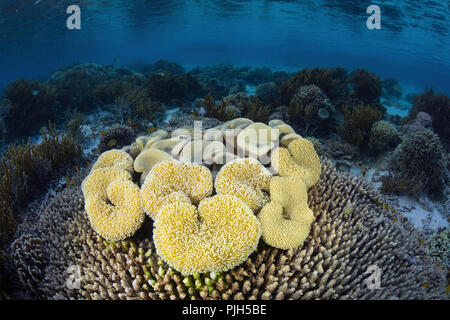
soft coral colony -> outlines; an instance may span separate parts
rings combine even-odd
[[[382,211],[378,204],[381,195],[367,183],[348,174],[336,171],[330,163],[318,157],[311,142],[298,135],[282,121],[274,120],[267,125],[244,119],[235,119],[203,132],[200,140],[193,140],[189,130],[175,130],[170,134],[161,130],[138,138],[130,145],[102,153],[78,188],[76,184],[56,195],[42,212],[37,223],[37,230],[47,230],[43,233],[25,233],[12,244],[13,260],[22,284],[37,297],[51,299],[309,299],[439,298],[445,290],[443,282],[411,226],[394,222],[394,213]],[[383,271],[383,290],[370,290],[367,285],[367,266],[376,265]],[[68,287],[66,281],[70,266],[78,266],[81,277],[80,289]],[[245,137],[252,128],[265,131],[268,138],[258,145],[249,144]],[[264,165],[256,159],[267,154],[271,160]],[[226,140],[235,142],[229,149]],[[251,152],[257,157],[247,157]]]
[[[191,275],[208,272],[225,272],[243,263],[257,248],[261,234],[267,243],[279,248],[290,249],[300,246],[308,235],[313,215],[307,204],[307,189],[316,183],[320,175],[320,161],[311,143],[300,136],[286,147],[277,148],[273,155],[277,173],[286,180],[275,181],[267,168],[254,158],[241,158],[236,155],[249,150],[248,141],[242,137],[253,134],[270,133],[267,141],[252,144],[254,155],[268,154],[275,145],[272,140],[279,137],[278,127],[286,124],[276,122],[277,126],[273,128],[262,123],[254,123],[247,119],[235,119],[233,123],[229,122],[215,129],[216,135],[205,134],[202,140],[195,140],[189,135],[173,136],[168,140],[168,133],[156,132],[147,138],[139,137],[137,143],[146,139],[145,148],[136,156],[136,162],[125,150],[112,150],[102,153],[82,184],[86,211],[93,229],[107,241],[120,241],[132,236],[142,225],[145,211],[154,221],[153,239],[157,254],[169,265],[183,274]],[[242,147],[226,165],[221,161],[215,162],[217,173],[215,181],[210,170],[204,161],[229,148],[223,138],[225,134],[229,138],[233,135],[238,142],[236,150]],[[146,171],[141,188],[132,182],[133,168],[139,169],[146,167]],[[200,154],[200,164],[190,163],[196,156],[184,158],[180,155],[187,151]],[[168,151],[177,158],[165,157],[153,158],[149,155]],[[279,185],[288,182],[300,190],[281,190]],[[178,156],[172,152],[175,147],[180,152]],[[239,128],[227,129],[240,122]],[[261,209],[263,215],[256,217]],[[282,156],[278,152],[285,151]]]

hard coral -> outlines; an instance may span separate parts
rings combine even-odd
[[[169,161],[166,160],[154,166],[146,178],[144,183],[141,188],[140,197],[145,211],[152,219],[156,220],[161,209],[165,206],[173,202],[184,202],[197,204],[203,199],[211,195],[213,190],[213,184],[211,172],[204,166],[192,164],[184,164],[175,160]]]
[[[267,192],[269,191],[271,175],[267,169],[260,163],[257,160],[250,158],[239,159],[229,162],[222,167],[216,177],[215,184],[215,189],[218,194],[230,194],[236,196],[249,206],[252,211],[259,211],[269,199]]]
[[[258,216],[261,222],[262,230],[262,239],[268,244],[276,248],[283,249],[292,249],[301,245],[309,235],[310,228],[314,218],[314,214],[309,208],[307,202],[308,198],[306,185],[300,177],[294,176],[290,177],[273,177],[270,184],[270,202],[263,207]]]
[[[115,124],[105,131],[100,140],[98,147],[99,152],[102,153],[108,150],[113,149],[119,149],[123,147],[132,143],[134,139],[134,133],[132,129],[128,126],[119,124]]]
[[[155,246],[158,254],[171,266],[183,274],[195,274],[214,271],[226,271],[244,262],[252,252],[256,249],[261,233],[260,223],[251,210],[241,200],[231,195],[218,195],[203,200],[198,204],[198,209],[193,205],[181,202],[175,202],[162,208],[155,223],[154,234]]]
[[[369,148],[377,152],[390,150],[397,146],[401,141],[399,134],[396,128],[390,123],[386,121],[382,120],[373,124],[373,125],[370,131],[369,138]]]
[[[306,139],[302,138],[298,138],[290,143],[287,148],[280,147],[275,150],[272,155],[272,165],[277,173],[281,176],[296,176],[302,178],[308,189],[318,182],[321,172],[321,163],[312,143]]]
[[[186,276],[170,268],[157,254],[152,241],[144,235],[136,235],[134,239],[116,242],[102,240],[90,227],[83,208],[83,198],[79,187],[72,187],[57,194],[39,211],[37,222],[22,231],[41,240],[44,262],[37,266],[39,254],[32,246],[28,254],[37,258],[23,261],[22,265],[28,269],[39,268],[42,275],[34,298],[49,299],[274,299],[444,299],[447,282],[436,270],[424,247],[420,242],[422,237],[409,222],[394,222],[394,214],[383,210],[374,202],[381,201],[381,196],[365,181],[335,170],[330,163],[325,162],[319,183],[308,192],[308,204],[315,216],[310,233],[302,247],[289,250],[280,250],[261,243],[257,250],[241,265],[222,273],[208,272],[200,275]],[[369,267],[376,265],[382,274],[382,290],[371,290],[367,285],[370,275],[367,271]],[[68,277],[73,277],[81,273],[79,289],[66,285]],[[78,266],[80,273],[76,273],[69,266]],[[349,215],[345,209],[351,205],[353,209]],[[20,281],[25,289],[28,278]],[[413,257],[415,265],[408,257]],[[428,282],[427,288],[421,285]]]
[[[38,81],[31,81],[20,79],[7,85],[5,92],[5,96],[8,102],[8,107],[5,119],[6,131],[7,139],[10,140],[18,137],[31,136],[50,120],[55,120],[54,92],[51,87]]]
[[[423,190],[430,194],[440,196],[445,187],[446,161],[442,145],[438,136],[429,130],[425,130],[417,132],[404,140],[398,147],[395,152],[391,162],[391,171],[395,172],[414,180],[423,185]]]

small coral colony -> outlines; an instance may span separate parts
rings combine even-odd
[[[179,65],[162,60],[150,65],[139,64],[128,68],[90,64],[73,66],[54,72],[46,82],[19,79],[6,86],[2,112],[3,159],[0,167],[1,181],[0,231],[3,263],[0,293],[2,298],[76,299],[448,299],[448,229],[428,239],[384,201],[386,194],[406,194],[411,197],[427,196],[443,202],[448,195],[448,168],[450,97],[430,91],[404,98],[401,86],[393,79],[384,80],[365,70],[347,71],[343,69],[303,69],[295,74],[255,68],[225,65],[197,68],[187,72]],[[379,188],[364,178],[365,165],[380,157],[387,160]],[[408,99],[413,106],[405,118],[386,113],[386,105],[401,107]],[[363,174],[356,178],[344,165],[358,166]],[[42,128],[38,141],[19,142]],[[371,270],[380,270],[381,279],[373,280]]]

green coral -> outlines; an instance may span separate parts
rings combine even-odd
[[[370,149],[377,152],[390,150],[391,149],[398,145],[401,141],[399,134],[397,130],[394,125],[386,121],[382,120],[373,124],[373,125],[370,131],[369,138],[369,145]]]

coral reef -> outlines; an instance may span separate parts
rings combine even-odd
[[[279,88],[275,82],[269,82],[267,83],[263,83],[256,87],[255,94],[261,101],[264,105],[273,105],[275,104],[278,97]]]
[[[307,68],[301,70],[293,77],[281,84],[280,91],[280,105],[288,105],[295,94],[301,86],[314,85],[322,89],[325,93],[332,101],[335,105],[340,106],[340,100],[349,94],[348,77],[348,72],[344,69],[339,67],[334,69],[320,68],[309,69]]]
[[[415,97],[413,107],[412,107],[408,116],[410,120],[414,119],[419,112],[427,112],[432,118],[434,131],[439,135],[444,147],[448,150],[450,150],[450,128],[448,124],[450,123],[450,97],[443,94],[437,94],[431,89],[427,89],[422,94]]]
[[[441,195],[445,185],[444,181],[446,174],[446,159],[444,154],[442,145],[438,136],[429,130],[424,130],[413,134],[402,142],[397,148],[392,158],[390,166],[392,171],[397,173],[409,180],[413,180],[418,184],[422,186],[422,190],[432,195]]]
[[[97,148],[100,153],[104,152],[111,149],[119,149],[132,143],[134,139],[134,133],[132,129],[128,126],[119,124],[116,124],[105,130],[101,137],[100,141]]]
[[[34,294],[36,298],[57,299],[442,299],[445,295],[446,281],[426,255],[426,247],[420,243],[421,236],[415,231],[409,222],[394,222],[395,214],[389,211],[384,211],[373,202],[379,201],[379,195],[366,183],[347,174],[337,172],[330,163],[324,162],[320,182],[309,191],[308,203],[315,217],[310,234],[301,247],[285,251],[269,247],[262,242],[243,264],[223,273],[214,272],[191,276],[186,276],[175,271],[160,259],[153,244],[139,232],[133,239],[119,242],[109,242],[101,239],[90,227],[83,209],[82,193],[79,187],[71,187],[57,194],[41,212],[32,230],[23,230],[34,238],[40,239],[44,258],[40,260],[41,252],[32,248],[27,255],[34,258],[19,262],[28,270],[39,269],[41,279]],[[369,278],[368,267],[376,265],[382,274],[381,284],[384,290],[370,290],[367,285]],[[28,286],[29,275],[25,274],[21,282],[24,287]],[[69,275],[73,281],[71,286],[66,285]],[[353,210],[344,210],[351,205]],[[43,263],[36,264],[37,259]]]

